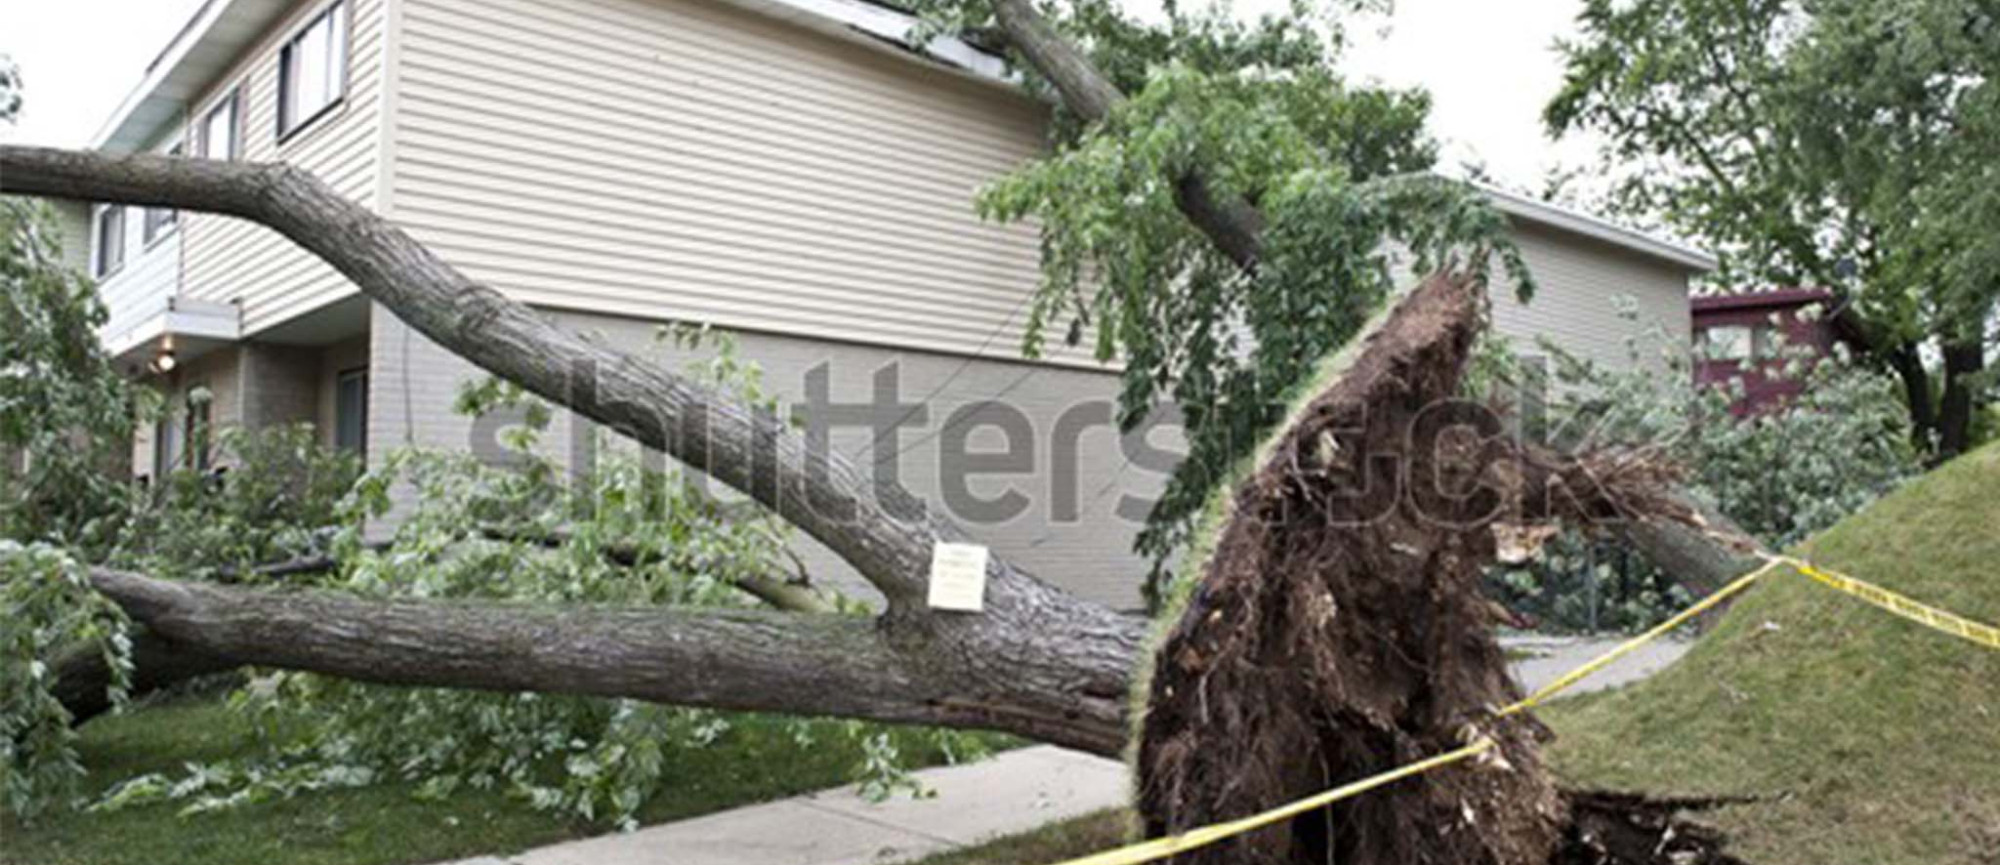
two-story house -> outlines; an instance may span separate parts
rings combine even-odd
[[[1018,356],[1027,300],[1039,277],[1035,228],[982,223],[970,205],[976,188],[1041,151],[1048,108],[1020,90],[999,59],[950,38],[911,48],[912,17],[864,0],[210,0],[158,58],[93,144],[102,149],[292,163],[401,225],[463,271],[573,327],[647,347],[661,321],[703,322],[734,331],[782,398],[799,401],[820,386],[833,403],[860,404],[885,388],[906,410],[894,451],[874,447],[867,429],[836,430],[833,445],[865,462],[895,466],[900,480],[1021,563],[1093,598],[1133,607],[1142,566],[1128,547],[1162,467],[1128,455],[1110,421],[1116,372],[1072,351],[1031,362]],[[328,267],[269,230],[227,217],[101,206],[88,213],[91,266],[112,316],[101,336],[119,358],[178,398],[201,387],[211,399],[139,438],[136,473],[192,459],[190,414],[219,425],[314,421],[330,444],[381,455],[404,445],[464,448],[491,434],[449,410],[459,385],[478,373],[371,303]],[[1634,296],[1649,316],[1686,335],[1688,277],[1711,266],[1707,256],[1540,203],[1496,193],[1542,286],[1535,304],[1495,303],[1498,325],[1512,334],[1548,334],[1588,357],[1624,362],[1616,295]],[[940,470],[941,454],[985,454],[977,479]]]

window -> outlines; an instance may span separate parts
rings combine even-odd
[[[154,433],[154,461],[152,477],[163,483],[176,466],[180,446],[178,438],[180,427],[173,423],[170,417],[162,416],[155,422]]]
[[[280,62],[278,137],[283,140],[325,112],[344,96],[346,57],[346,21],[342,2],[330,3],[281,49]]]
[[[207,472],[211,467],[211,402],[205,392],[198,391],[189,393],[185,411],[183,440],[187,449],[188,467],[198,472]]]
[[[100,211],[96,219],[97,253],[95,259],[95,273],[100,278],[111,275],[121,268],[125,258],[125,238],[124,207],[110,204]]]
[[[1719,325],[1706,328],[1701,332],[1701,345],[1704,360],[1742,360],[1752,358],[1756,342],[1753,329],[1745,325]]]
[[[240,97],[240,89],[231,92],[210,108],[201,122],[201,156],[211,159],[234,159],[240,155],[239,126],[238,120]]]
[[[145,212],[143,231],[144,244],[150,245],[174,227],[178,220],[178,211],[170,208],[148,208]],[[176,144],[167,152],[168,156],[177,158],[183,155],[183,146]]]
[[[364,368],[339,373],[336,381],[334,432],[334,443],[336,448],[365,456],[367,445],[368,375]]]
[[[166,208],[146,208],[143,231],[144,241],[148,246],[167,233],[177,224],[178,210]]]

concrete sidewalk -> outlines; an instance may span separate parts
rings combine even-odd
[[[982,762],[914,773],[937,797],[914,800],[905,795],[879,804],[868,803],[848,787],[638,830],[539,848],[518,855],[468,860],[458,865],[783,865],[871,865],[915,859],[932,853],[1030,830],[1056,821],[1124,804],[1128,793],[1125,767],[1119,762],[1046,745],[1007,752]]]
[[[457,865],[868,865],[909,861],[929,854],[1034,829],[1052,822],[1126,804],[1129,791],[1123,763],[1045,745],[1006,752],[981,763],[920,771],[915,775],[937,796],[916,801],[903,796],[880,804],[869,804],[848,787],[639,830],[554,845],[515,855],[467,860]],[[1536,654],[1514,665],[1515,675],[1530,692],[1618,644],[1616,639],[1524,637],[1502,640],[1507,647]],[[1651,644],[1581,684],[1577,693],[1619,686],[1643,679],[1679,659],[1690,643],[1664,640]]]
[[[1524,636],[1501,639],[1503,648],[1533,653],[1534,657],[1514,662],[1511,666],[1516,679],[1530,693],[1618,646],[1625,638]],[[1646,644],[1585,680],[1565,694],[1572,695],[1619,687],[1646,679],[1680,659],[1694,643],[1688,640],[1668,637]]]

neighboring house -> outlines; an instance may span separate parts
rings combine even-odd
[[[1127,459],[1109,422],[1117,374],[1072,350],[1032,363],[1018,357],[1027,299],[1039,279],[1036,229],[980,222],[970,205],[975,188],[1041,152],[1048,109],[1017,88],[998,59],[951,39],[907,49],[913,18],[879,5],[836,0],[210,0],[154,64],[96,141],[97,148],[292,163],[396,222],[468,275],[616,344],[651,348],[660,321],[699,321],[734,330],[779,397],[797,401],[821,381],[835,403],[859,403],[889,384],[911,409],[893,459],[871,452],[867,430],[836,430],[834,448],[899,469],[901,481],[1017,561],[1091,598],[1135,607],[1142,564],[1128,551],[1138,515],[1161,484],[1159,459]],[[459,385],[479,373],[369,302],[332,270],[269,230],[228,217],[95,207],[93,258],[112,317],[101,336],[118,357],[180,398],[197,385],[213,395],[201,410],[216,425],[314,421],[330,444],[366,452],[371,463],[404,444],[462,448],[493,433],[449,411]],[[1546,205],[1495,192],[1542,286],[1533,306],[1495,301],[1498,326],[1521,337],[1545,333],[1587,357],[1624,364],[1621,294],[1684,339],[1689,276],[1712,266],[1708,257]],[[189,458],[187,413],[140,438],[134,460],[139,474]],[[963,484],[939,475],[939,453],[1001,449],[1027,459]],[[1008,413],[988,404],[1000,400],[1025,417],[1032,442],[1011,438]],[[814,567],[843,570],[821,554]]]
[[[1694,376],[1696,384],[1714,386],[1740,381],[1744,393],[1731,405],[1731,413],[1743,416],[1777,407],[1801,393],[1806,385],[1799,375],[1786,372],[1788,359],[1821,357],[1830,353],[1837,338],[1827,308],[1834,298],[1827,290],[1798,288],[1739,294],[1698,297],[1692,300],[1693,341],[1695,348]]]

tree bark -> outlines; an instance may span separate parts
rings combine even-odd
[[[1721,588],[1733,578],[1761,566],[1763,560],[1757,555],[1763,548],[1758,541],[1713,507],[1683,492],[1674,494],[1674,500],[1696,518],[1696,523],[1650,520],[1627,521],[1619,525],[1623,540],[1633,548],[1643,551],[1654,565],[1675,576],[1698,597],[1707,595]]]
[[[1684,492],[1675,492],[1672,500],[1695,518],[1692,522],[1657,520],[1636,520],[1620,522],[1618,535],[1628,547],[1640,551],[1656,567],[1671,575],[1697,599],[1710,595],[1735,578],[1762,565],[1762,544],[1715,508]],[[1700,628],[1712,627],[1731,607],[1725,602],[1702,615],[1695,624]]]
[[[1090,669],[1129,669],[1137,622],[1111,635],[1073,632],[1035,635],[1045,642],[1066,644],[1048,653],[1072,659],[1064,665],[1011,666],[1004,658],[970,659],[932,653],[921,640],[901,641],[867,618],[751,610],[620,609],[366,600],[319,592],[281,592],[163,581],[106,568],[93,571],[92,584],[168,644],[236,664],[310,671],[381,684],[624,697],[683,705],[992,729],[1103,754],[1116,754],[1125,742],[1122,689],[1108,701],[1088,699]]]
[[[1943,349],[1944,385],[1937,418],[1938,434],[1937,463],[1942,463],[1965,453],[1971,447],[1971,428],[1977,402],[1974,381],[1984,368],[1984,348],[1979,340],[1969,342],[1947,344]]]
[[[1933,400],[1930,375],[1924,364],[1917,343],[1906,341],[1889,350],[1884,360],[1901,384],[1911,423],[1912,442],[1921,454],[1934,454],[1938,449],[1939,429],[1936,406]]]
[[[127,696],[136,699],[187,680],[236,669],[241,664],[218,654],[169,642],[143,627],[136,630],[130,655],[135,665]],[[73,724],[83,724],[111,709],[109,694],[114,676],[101,651],[93,647],[80,647],[60,654],[53,666],[57,674],[55,695],[69,713]],[[732,580],[736,588],[777,610],[797,613],[830,614],[836,610],[805,582],[802,561],[796,579],[746,574]],[[340,567],[338,561],[330,556],[315,554],[257,566],[248,571],[261,579],[327,573]],[[567,541],[561,534],[530,534],[488,527],[484,532],[488,537],[558,546]],[[615,545],[602,551],[608,560],[627,568],[639,564],[644,556],[635,548]],[[231,567],[217,571],[217,581],[224,585],[239,582],[242,576]]]
[[[129,694],[134,698],[203,676],[227,672],[242,666],[236,660],[201,649],[172,642],[142,626],[133,629],[131,655],[134,664],[129,685]],[[56,681],[51,691],[69,713],[72,724],[82,724],[107,712],[113,707],[110,698],[112,676],[101,652],[94,649],[78,649],[63,654],[51,666]]]

